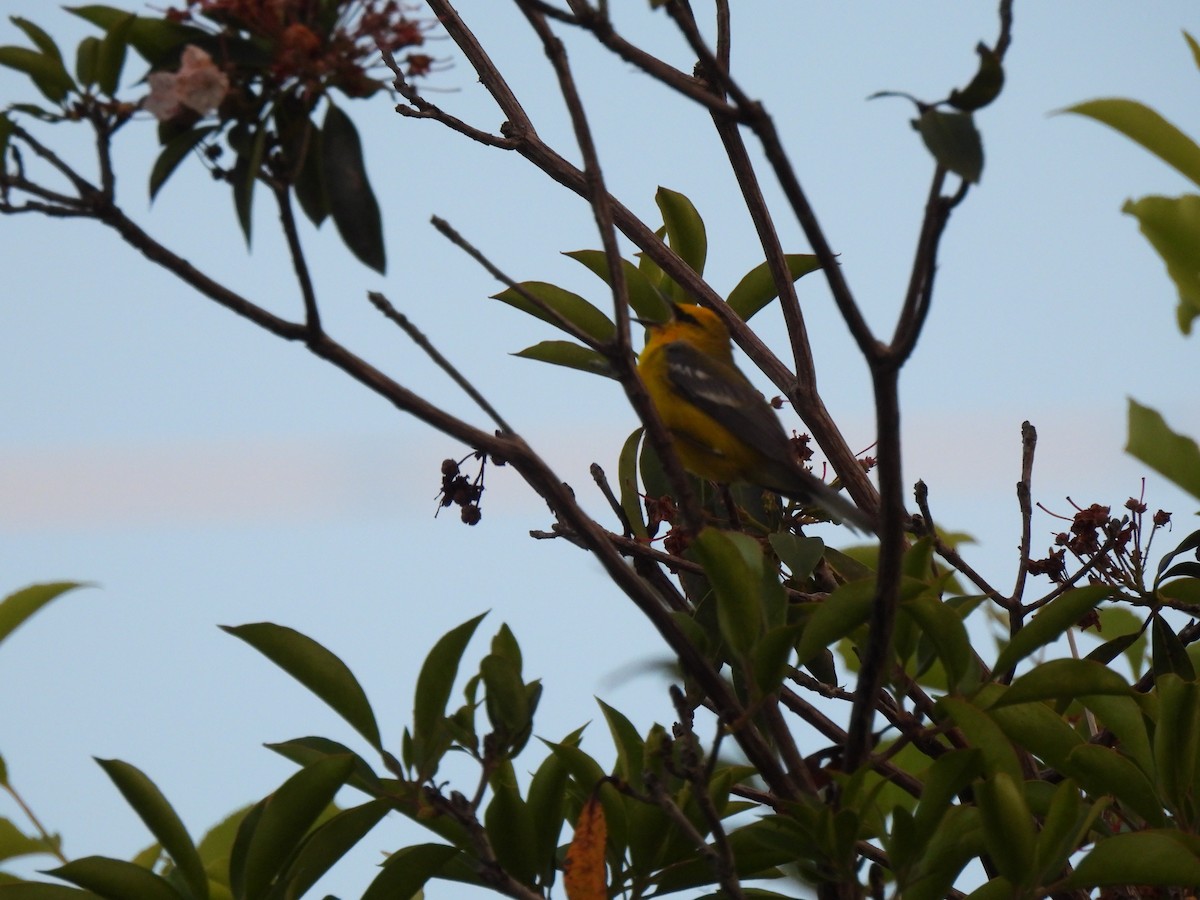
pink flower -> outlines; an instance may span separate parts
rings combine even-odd
[[[215,111],[230,90],[228,76],[216,66],[208,53],[194,45],[188,45],[183,52],[179,69],[176,73],[164,72],[153,73],[147,78],[152,91],[143,101],[143,107],[161,121],[172,119],[186,107],[203,116]]]

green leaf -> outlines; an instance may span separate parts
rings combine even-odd
[[[612,321],[595,306],[580,296],[550,283],[530,281],[519,284],[520,292],[515,288],[509,288],[493,296],[493,298],[558,327],[558,322],[542,305],[554,310],[560,316],[599,342],[611,341],[615,336],[616,328]],[[541,304],[529,300],[522,292],[539,300]]]
[[[297,200],[306,216],[318,228],[329,214],[330,206],[323,179],[322,148],[323,141],[320,130],[312,121],[306,121],[308,137],[304,152],[304,158],[293,185]]]
[[[485,700],[488,717],[494,730],[507,742],[527,729],[530,725],[531,715],[524,683],[519,669],[506,657],[491,653],[481,660],[479,669],[486,691]]]
[[[980,136],[969,113],[945,112],[932,108],[927,108],[914,123],[926,146],[940,165],[959,176],[968,183],[977,183],[980,179],[984,161],[982,143]]]
[[[951,808],[957,795],[976,778],[983,774],[983,760],[981,752],[976,749],[949,750],[932,763],[925,777],[925,784],[913,820],[915,831],[922,836],[922,843],[928,840]]]
[[[1131,695],[1131,687],[1118,673],[1093,660],[1062,658],[1040,664],[1015,680],[1009,688],[997,702],[997,706],[1048,700],[1072,700],[1081,695],[1100,694]]]
[[[81,40],[76,49],[76,63],[75,67],[76,77],[81,85],[89,87],[95,84],[97,78],[96,71],[101,41],[98,37],[88,36]]]
[[[142,57],[153,66],[159,66],[172,54],[189,42],[204,46],[211,44],[211,36],[201,29],[160,18],[137,17],[129,32],[129,42]],[[76,7],[66,7],[67,11],[107,31],[114,27],[129,15],[128,10],[102,5],[89,5]]]
[[[788,567],[792,578],[802,580],[809,577],[824,554],[825,548],[824,541],[817,537],[811,537],[785,532],[776,532],[768,535],[768,541],[782,563]]]
[[[532,846],[534,854],[541,861],[542,871],[537,874],[544,876],[553,872],[556,850],[565,819],[566,789],[568,774],[565,764],[555,755],[551,753],[544,759],[531,779],[526,795],[526,804],[533,833]]]
[[[915,621],[924,637],[932,642],[946,670],[950,689],[954,691],[969,669],[972,657],[971,644],[962,620],[956,612],[930,592],[924,592],[908,600],[900,606],[900,610]]]
[[[665,321],[670,318],[670,309],[665,299],[641,270],[630,261],[622,259],[622,269],[626,284],[630,306],[638,317],[650,321]],[[562,254],[581,263],[611,287],[611,279],[606,254],[601,250],[580,250],[567,252]]]
[[[1066,108],[1063,112],[1079,114],[1109,126],[1139,144],[1195,183],[1200,186],[1200,146],[1154,110],[1136,101],[1116,98],[1089,101]]]
[[[299,898],[353,847],[361,841],[390,811],[390,802],[385,800],[373,800],[364,804],[341,811],[323,823],[310,834],[288,867],[281,880],[286,885],[285,896]]]
[[[1049,767],[1060,768],[1065,765],[1070,752],[1083,743],[1083,739],[1077,731],[1048,705],[1043,703],[1024,703],[1004,706],[994,705],[988,711],[989,715],[1013,743],[1044,760]]]
[[[208,896],[208,878],[202,861],[185,827],[175,810],[151,779],[136,767],[117,759],[95,759],[173,861],[190,896],[196,900],[205,900]]]
[[[1092,744],[1082,744],[1071,752],[1063,768],[1064,773],[1074,778],[1089,794],[1099,797],[1110,793],[1152,827],[1165,825],[1161,799],[1148,778],[1134,763],[1113,749]]]
[[[1159,413],[1130,399],[1128,412],[1129,422],[1129,435],[1126,451],[1152,468],[1194,496],[1200,498],[1200,447],[1193,439],[1174,433]]]
[[[979,43],[975,49],[980,58],[979,66],[969,85],[961,91],[956,89],[951,91],[948,102],[957,109],[968,113],[987,106],[999,95],[1004,83],[1004,72],[999,56],[985,44]]]
[[[1192,53],[1193,59],[1199,69],[1200,67],[1200,46],[1192,36],[1185,29],[1182,33]]]
[[[182,896],[162,877],[142,867],[130,862],[97,856],[79,858],[45,873],[70,882],[111,900],[183,900]],[[5,888],[0,896],[9,894]]]
[[[1200,884],[1200,856],[1195,837],[1172,829],[1163,829],[1121,833],[1098,841],[1067,878],[1064,886],[1069,889],[1097,887],[1108,885],[1152,885],[1172,887]]]
[[[44,54],[62,63],[63,55],[50,35],[39,26],[29,20],[19,16],[10,16],[10,21],[24,32],[34,45]]]
[[[23,47],[11,46],[0,47],[0,65],[19,71],[29,76],[37,88],[47,99],[56,104],[61,104],[70,92],[77,91],[77,86],[66,69],[61,57]]]
[[[876,586],[873,578],[867,578],[841,585],[819,605],[808,622],[797,648],[800,662],[806,663],[827,647],[850,634],[869,620],[874,604]]]
[[[452,692],[462,655],[475,630],[486,613],[457,626],[437,641],[424,662],[416,683],[414,705],[414,763],[424,778],[434,773],[442,752],[435,743],[440,724],[446,713],[446,707]]]
[[[249,898],[264,897],[268,887],[300,844],[309,830],[329,807],[338,791],[353,771],[354,761],[349,757],[329,757],[311,764],[290,777],[264,801],[256,821],[248,817],[243,824],[247,835],[239,873],[234,873],[234,895]],[[243,835],[240,830],[237,841],[242,842]]]
[[[1152,625],[1152,656],[1154,673],[1158,678],[1168,673],[1174,673],[1186,681],[1195,680],[1195,670],[1189,657],[1187,649],[1171,627],[1161,615],[1154,614]]]
[[[88,586],[78,582],[56,582],[32,585],[7,596],[0,604],[0,642],[4,641],[11,633],[44,606],[64,593],[81,586]]]
[[[302,767],[330,756],[351,756],[355,762],[354,772],[346,783],[372,796],[382,793],[383,788],[380,778],[363,758],[341,743],[324,737],[309,736],[282,742],[264,744],[266,747]]]
[[[1158,678],[1158,692],[1161,706],[1154,734],[1154,751],[1158,782],[1169,808],[1178,814],[1185,814],[1189,808],[1194,808],[1200,749],[1200,685],[1194,682],[1185,681],[1172,673]]]
[[[260,125],[255,130],[252,138],[249,142],[249,152],[238,152],[231,176],[235,209],[239,223],[248,246],[251,243],[253,196],[265,151],[267,130]]]
[[[120,77],[125,61],[130,31],[137,18],[135,14],[128,14],[125,18],[111,26],[102,40],[97,53],[94,73],[97,86],[102,94],[110,97],[116,94],[119,87]]]
[[[223,630],[248,643],[306,687],[335,711],[377,750],[382,750],[382,743],[377,723],[369,702],[360,684],[345,663],[319,643],[291,628],[264,622],[233,627],[222,626]]]
[[[707,241],[704,223],[693,204],[685,195],[660,186],[656,193],[655,200],[662,214],[670,247],[677,254],[699,275],[703,275],[707,252]],[[676,299],[683,300],[687,298],[681,295]]]
[[[542,867],[536,848],[536,834],[530,813],[519,792],[511,762],[506,761],[497,768],[490,781],[493,796],[483,815],[484,828],[499,862],[506,872],[525,884],[531,884]]]
[[[1147,729],[1145,717],[1137,701],[1132,698],[1108,695],[1093,695],[1081,698],[1081,702],[1097,716],[1101,723],[1117,737],[1119,750],[1134,761],[1146,775],[1152,776],[1154,772],[1153,753]]]
[[[419,897],[423,887],[429,879],[436,876],[459,852],[455,847],[431,843],[411,846],[397,851],[387,858],[380,873],[372,882],[362,896],[362,900],[397,900]]]
[[[948,714],[967,738],[970,745],[977,748],[982,752],[986,773],[1006,772],[1018,784],[1022,777],[1021,766],[1010,741],[994,720],[978,707],[968,701],[953,697],[944,697],[937,701],[937,706]]]
[[[25,856],[54,853],[55,848],[54,843],[39,836],[30,836],[23,833],[8,818],[0,818],[0,862]]]
[[[93,900],[100,896],[92,892],[69,887],[63,885],[40,882],[24,882],[10,883],[0,880],[0,896],[7,900]]]
[[[1007,672],[1039,648],[1056,640],[1071,627],[1075,625],[1100,602],[1112,595],[1113,588],[1103,585],[1091,585],[1086,587],[1069,590],[1045,606],[1015,634],[1000,654],[993,668],[997,672]]]
[[[760,585],[763,574],[763,559],[761,547],[756,540],[744,534],[708,527],[702,531],[690,548],[704,568],[715,592],[718,606],[718,622],[723,639],[739,654],[748,655],[763,632],[764,614]]]
[[[607,358],[596,351],[570,341],[548,340],[539,343],[512,354],[517,357],[545,362],[615,379],[615,373]]]
[[[380,209],[367,177],[359,135],[351,119],[336,105],[329,103],[321,132],[321,159],[324,186],[332,218],[345,244],[360,261],[382,274],[387,269]]]
[[[1015,884],[1026,884],[1034,872],[1035,835],[1033,819],[1022,789],[1023,783],[1012,778],[1007,772],[999,771],[973,788],[989,848],[989,855],[1001,874]]]
[[[218,126],[209,125],[191,129],[178,134],[165,145],[154,163],[149,180],[149,192],[152,202],[181,162],[192,150],[214,132],[218,130]]]
[[[1036,857],[1040,883],[1049,883],[1060,872],[1078,846],[1081,836],[1081,826],[1084,821],[1084,809],[1078,788],[1068,779],[1064,779],[1056,787],[1037,838]]]
[[[758,265],[744,276],[727,297],[727,303],[743,320],[748,321],[754,315],[777,297],[779,293],[768,264],[765,262]],[[786,254],[785,260],[793,282],[805,275],[818,270],[821,266],[816,256],[811,254]]]
[[[1175,198],[1152,196],[1126,202],[1121,210],[1137,218],[1140,230],[1166,264],[1168,276],[1174,281],[1179,297],[1176,313],[1178,326],[1183,334],[1190,334],[1192,323],[1200,313],[1200,256],[1196,248],[1200,243],[1200,196],[1190,194]]]
[[[643,515],[641,499],[638,489],[637,470],[638,451],[644,430],[640,427],[633,431],[623,444],[618,463],[618,481],[620,505],[623,511],[632,535],[641,541],[648,541],[649,535]]]

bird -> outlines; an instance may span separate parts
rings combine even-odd
[[[682,467],[698,477],[721,483],[746,482],[820,508],[837,520],[866,531],[875,530],[871,518],[802,466],[793,454],[792,443],[771,406],[734,363],[730,333],[719,316],[707,307],[689,304],[671,304],[671,318],[660,322],[637,320],[649,329],[645,346],[638,358],[637,369],[652,403],[669,434]]]

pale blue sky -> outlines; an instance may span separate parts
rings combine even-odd
[[[341,654],[366,687],[393,747],[409,717],[414,674],[437,635],[484,609],[493,609],[467,659],[473,663],[502,620],[522,639],[528,673],[547,679],[537,733],[553,739],[596,716],[595,693],[628,712],[640,729],[673,716],[659,682],[647,676],[613,686],[609,676],[658,653],[650,631],[579,550],[525,536],[550,522],[542,505],[506,470],[490,470],[482,524],[469,530],[451,514],[433,520],[440,459],[468,451],[406,418],[332,369],[193,294],[94,224],[0,218],[0,565],[3,593],[32,582],[76,577],[100,586],[62,599],[11,638],[0,653],[0,747],[15,782],[73,854],[130,855],[150,840],[90,756],[122,757],[155,777],[195,833],[275,787],[293,767],[258,745],[314,732],[354,743],[351,733],[302,688],[215,625],[270,620],[296,627]],[[979,536],[973,562],[1007,585],[1016,559],[1020,421],[1029,417],[1041,432],[1034,495],[1052,508],[1068,510],[1064,496],[1119,505],[1148,474],[1148,501],[1185,514],[1196,507],[1121,452],[1125,396],[1159,407],[1178,430],[1200,434],[1194,391],[1197,349],[1175,330],[1173,286],[1119,204],[1127,197],[1189,190],[1182,177],[1100,125],[1051,111],[1102,95],[1140,98],[1195,135],[1200,79],[1179,29],[1200,30],[1191,2],[1018,2],[1005,94],[980,116],[987,158],[983,181],[949,223],[930,323],[903,380],[907,479],[925,478],[942,522]],[[635,420],[614,384],[506,355],[554,335],[549,328],[487,299],[498,285],[426,224],[431,213],[446,218],[514,277],[557,281],[605,303],[599,284],[558,251],[598,246],[588,209],[513,155],[477,146],[430,123],[402,120],[383,98],[352,106],[385,215],[390,271],[382,278],[355,263],[330,228],[305,234],[329,331],[407,384],[481,423],[468,402],[365,302],[366,290],[382,290],[445,350],[601,516],[605,509],[586,472],[593,459],[610,469]],[[766,100],[859,299],[878,328],[889,330],[903,286],[931,164],[899,100],[864,102],[870,92],[896,88],[934,100],[972,74],[975,42],[995,37],[994,3],[792,3],[738,4],[733,57],[745,88]],[[709,222],[709,279],[724,291],[760,259],[706,116],[601,51],[571,44],[612,190],[649,218],[657,184],[688,193]],[[255,300],[294,317],[299,305],[269,207],[258,206],[253,254],[245,252],[226,190],[186,164],[149,209],[145,177],[156,150],[152,123],[137,121],[117,141],[121,199],[127,211],[177,252]],[[527,104],[542,134],[576,157],[540,50],[506,3],[466,0],[459,4]],[[870,383],[815,276],[801,282],[827,403],[856,448],[872,442]],[[464,62],[437,76],[438,101],[484,128],[501,121]],[[391,824],[370,836],[355,864],[323,885],[343,897],[362,889],[380,852],[424,837]],[[42,0],[0,0],[0,12],[31,17],[72,46],[88,29]],[[665,19],[631,3],[627,31],[690,66]],[[48,139],[83,164],[90,145],[82,131],[57,127]],[[0,102],[31,99],[20,78],[0,70]],[[805,250],[801,234],[777,206],[788,249]],[[585,749],[609,759],[603,726],[591,728]],[[781,347],[779,320],[762,316],[766,337]],[[1040,516],[1034,534],[1043,546],[1056,526]],[[457,886],[432,885],[429,898],[460,896]],[[24,42],[5,19],[0,43]]]

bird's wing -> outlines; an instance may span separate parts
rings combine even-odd
[[[673,342],[665,348],[668,379],[676,392],[738,438],[757,449],[765,458],[793,469],[797,466],[786,434],[774,412],[764,398],[735,367],[713,358],[684,342]]]

